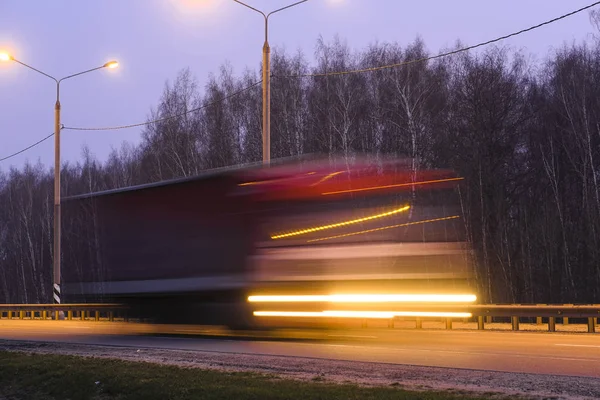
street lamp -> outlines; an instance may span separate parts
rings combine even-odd
[[[303,0],[289,5],[273,11],[267,14],[239,0],[232,0],[260,14],[264,17],[265,27],[265,39],[263,49],[262,87],[263,91],[263,95],[262,99],[263,105],[263,128],[262,132],[263,152],[263,164],[270,164],[270,49],[268,41],[268,21],[270,16],[276,13],[308,1],[309,0]]]
[[[5,53],[0,53],[0,61],[13,61],[53,80],[56,84],[55,121],[54,125],[55,135],[55,157],[54,180],[54,235],[53,268],[53,297],[55,303],[60,304],[61,262],[61,216],[60,177],[60,129],[61,131],[60,116],[61,109],[60,100],[60,83],[65,80],[104,68],[115,68],[119,65],[117,61],[110,61],[101,66],[94,68],[58,79],[16,59],[12,55]]]

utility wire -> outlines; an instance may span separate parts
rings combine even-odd
[[[254,83],[249,86],[239,90],[215,101],[185,112],[178,114],[160,118],[146,122],[133,124],[109,127],[90,128],[82,127],[70,127],[66,126],[62,129],[81,131],[95,131],[118,130],[143,126],[165,121],[183,116],[212,106],[236,96],[262,83],[262,80]]]
[[[262,79],[245,88],[231,94],[223,98],[202,106],[183,113],[154,120],[142,123],[119,126],[102,128],[91,128],[69,127],[62,126],[61,129],[66,129],[84,131],[89,131],[112,130],[123,129],[147,125],[154,123],[160,122],[179,117],[211,106],[240,94],[262,83]],[[42,143],[54,135],[54,132],[31,145],[21,150],[0,159],[0,162],[7,160],[20,154]]]
[[[273,77],[289,78],[312,77],[317,77],[341,75],[346,75],[356,73],[373,72],[432,60],[464,52],[500,41],[537,29],[541,27],[558,21],[587,10],[600,4],[600,0],[591,4],[549,20],[522,30],[505,35],[500,37],[463,48],[429,57],[398,63],[375,67],[344,71],[321,73],[290,75],[273,75]],[[143,126],[179,117],[206,108],[240,94],[262,83],[262,80],[231,94],[223,98],[200,107],[175,115],[161,118],[146,122],[120,126],[97,128],[73,127],[63,127],[63,129],[85,131],[117,130]],[[10,155],[0,159],[0,162],[13,157],[41,143],[55,134],[51,134],[28,147]]]
[[[304,74],[290,75],[274,75],[274,77],[287,78],[316,77],[320,77],[352,74],[357,73],[372,72],[423,62],[456,54],[494,43],[515,36],[528,32],[571,16],[591,8],[600,4],[600,0],[589,5],[568,13],[522,30],[500,37],[463,48],[433,56],[398,63],[362,69],[332,72]]]
[[[54,132],[33,144],[19,151],[2,158],[0,158],[0,162],[7,160],[20,154],[40,144],[51,137],[54,136]]]

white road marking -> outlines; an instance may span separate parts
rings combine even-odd
[[[555,344],[555,346],[573,347],[581,347],[596,348],[600,348],[600,345],[589,345],[571,344]]]

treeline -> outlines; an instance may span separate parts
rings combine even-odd
[[[375,44],[361,51],[353,51],[339,39],[329,43],[319,40],[316,47],[316,63],[311,67],[304,55],[275,51],[272,57],[272,158],[315,153],[343,155],[350,158],[359,153],[415,158],[415,168],[451,167],[467,178],[461,197],[470,238],[476,250],[481,293],[487,302],[575,303],[597,302],[600,298],[600,47],[596,41],[565,47],[549,55],[544,63],[531,63],[525,55],[497,47],[426,62],[372,72],[324,77],[289,77],[296,75],[358,69],[419,59],[428,55],[423,43],[418,40],[406,47],[391,43]],[[261,85],[221,101],[220,100],[260,80],[260,71],[248,71],[238,78],[227,64],[201,90],[189,69],[183,70],[172,83],[167,83],[156,108],[151,111],[148,121],[200,109],[179,117],[147,124],[139,146],[124,145],[101,164],[86,148],[81,162],[64,165],[62,173],[63,196],[193,175],[205,169],[261,160]],[[52,257],[52,172],[39,165],[29,165],[0,174],[0,302],[51,302]],[[69,243],[63,243],[63,252],[69,252]]]

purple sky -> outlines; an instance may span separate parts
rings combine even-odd
[[[102,70],[66,81],[61,87],[62,123],[69,126],[108,126],[144,122],[151,107],[156,105],[166,80],[173,80],[181,68],[190,67],[202,87],[210,72],[217,72],[222,62],[229,61],[238,75],[247,67],[257,70],[260,64],[264,25],[261,16],[229,0],[0,0],[0,50],[7,50],[16,58],[52,75],[60,77],[98,66],[111,59],[119,59],[120,69]],[[309,2],[274,15],[270,22],[270,43],[272,47],[284,47],[291,52],[300,49],[312,60],[315,41],[320,34],[328,41],[337,33],[353,48],[359,49],[375,41],[396,41],[404,45],[420,34],[431,53],[454,44],[458,38],[465,44],[474,44],[530,26],[589,4],[592,0],[515,0],[493,1],[471,0],[309,0]],[[16,64],[0,62],[0,158],[27,146],[52,132],[55,89],[53,81]],[[548,52],[567,43],[588,39],[594,31],[587,11],[567,19],[508,40],[502,44],[531,52],[542,60]],[[82,146],[87,143],[98,158],[104,160],[112,147],[119,147],[124,140],[137,144],[141,129],[91,132],[62,131],[62,160],[75,161],[80,159]],[[20,166],[27,160],[53,166],[53,138],[16,157],[0,163],[0,170],[6,171],[11,165]],[[290,4],[294,0],[246,0],[249,4],[267,11]]]

